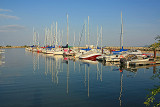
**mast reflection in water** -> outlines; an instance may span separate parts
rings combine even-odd
[[[159,81],[155,80],[151,80],[150,78],[160,67],[158,66],[154,67],[150,66],[137,67],[133,68],[119,67],[119,63],[103,63],[95,61],[81,60],[75,59],[71,57],[56,56],[39,53],[31,52],[24,52],[24,49],[5,49],[5,63],[1,66],[0,71],[0,102],[1,100],[0,107],[7,107],[16,106],[24,107],[28,106],[37,107],[44,106],[48,107],[52,106],[61,107],[61,106],[70,107],[80,106],[87,107],[119,107],[117,106],[127,107],[132,106],[141,107],[145,106],[143,103],[148,92],[147,89],[152,88],[156,85],[159,85]]]

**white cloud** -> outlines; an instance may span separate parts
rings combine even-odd
[[[16,20],[21,19],[19,17],[15,16],[8,15],[2,14],[0,14],[0,18],[9,19],[14,19]]]
[[[3,12],[5,11],[6,12],[12,12],[12,10],[8,9],[0,9],[0,12],[4,11]]]
[[[5,26],[0,26],[0,32],[14,32],[21,31],[27,29],[23,26],[19,25],[3,25]]]

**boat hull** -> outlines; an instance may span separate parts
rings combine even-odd
[[[60,52],[55,52],[52,54],[57,55],[63,55],[63,51],[58,51]]]
[[[97,57],[102,56],[100,54],[98,55],[92,55],[84,57],[79,57],[79,59],[91,60],[95,60],[96,58]]]

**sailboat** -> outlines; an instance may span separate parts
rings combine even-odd
[[[54,55],[63,55],[63,53],[64,53],[62,48],[60,47],[58,47],[57,34],[57,21],[56,24],[56,35],[55,40],[56,38],[55,48],[53,54]],[[60,34],[59,35],[60,37]]]
[[[88,46],[86,43],[86,22],[84,23],[85,29],[85,42],[86,48],[81,49],[79,48],[76,50],[75,48],[75,54],[74,58],[78,58],[82,55],[91,51],[91,48],[94,46],[89,46],[89,15],[88,18]],[[80,36],[79,41],[79,45],[80,47],[80,43],[82,35],[79,34],[79,38]],[[83,27],[83,29],[84,29],[84,28]],[[82,31],[83,33],[83,30]],[[82,34],[82,33],[81,32],[81,34]]]
[[[118,51],[112,51],[113,54],[117,54],[122,52],[127,51],[127,49],[123,49],[123,23],[122,14],[122,10],[121,12],[121,30],[120,41],[120,45],[121,49]]]
[[[37,52],[37,31],[36,33],[33,27],[33,44],[34,45],[30,46],[31,51],[33,52]]]
[[[123,24],[122,15],[122,11],[121,14],[121,30],[120,43],[120,47],[121,47],[120,51],[112,51],[113,54],[107,55],[103,57],[103,61],[104,60],[107,62],[114,62],[118,61],[119,63],[120,59],[121,59],[127,56],[128,55],[134,55],[132,54],[137,55],[142,55],[142,52],[139,50],[133,50],[123,49]]]
[[[120,51],[112,51],[112,54],[108,55],[102,55],[102,58],[101,56],[96,59],[103,61],[101,60],[105,60],[107,62],[111,62],[120,61],[120,59],[124,57],[129,53],[125,51],[127,51],[127,49],[123,49],[123,24],[122,15],[122,11],[121,13],[121,29],[120,42],[120,47],[121,47]]]
[[[43,53],[48,54],[53,54],[54,52],[54,50],[55,46],[52,46],[53,42],[52,44],[53,40],[52,29],[53,27],[51,23],[51,29],[49,30],[50,29],[47,30],[46,28],[45,33],[45,41],[46,43],[45,52]],[[49,42],[49,45],[47,47],[47,42]],[[55,27],[54,28],[55,30]]]
[[[96,57],[98,57],[102,55],[102,52],[97,49],[92,49],[92,50],[78,57],[81,59],[92,60],[96,60]],[[101,50],[102,48],[102,26],[101,28]],[[98,32],[98,31],[97,30],[97,32]],[[103,50],[102,49],[102,51],[103,51]]]

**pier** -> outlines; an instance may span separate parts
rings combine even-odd
[[[129,66],[139,66],[152,65],[160,64],[160,61],[158,60],[154,61],[141,61],[133,62],[129,62]]]
[[[144,51],[153,51],[153,49],[149,47],[123,47],[123,49],[134,49]],[[113,46],[111,47],[103,47],[106,49],[118,50],[122,49],[120,47],[116,47],[115,45],[115,47]],[[158,51],[160,51],[160,48],[155,49]]]

